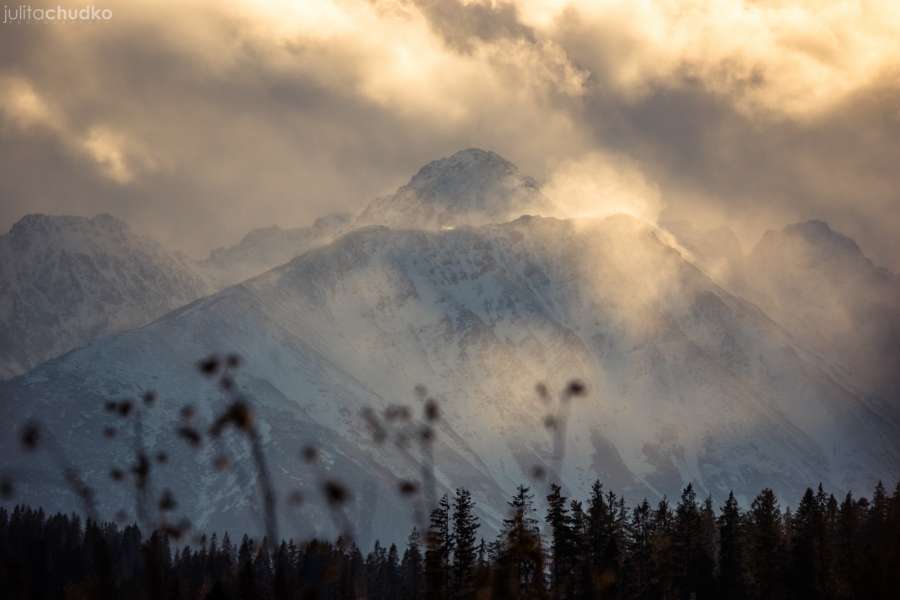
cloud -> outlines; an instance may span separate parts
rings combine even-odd
[[[581,218],[596,219],[618,214],[626,214],[650,222],[656,222],[662,209],[659,187],[647,180],[637,164],[627,158],[608,153],[594,152],[580,158],[564,162],[555,170],[542,190],[557,210],[553,216],[565,218]]]
[[[648,211],[730,224],[751,244],[764,228],[819,216],[860,240],[877,261],[900,269],[900,216],[895,209],[900,181],[894,165],[900,150],[900,10],[889,3],[725,1],[602,2],[450,0],[322,0],[222,3],[205,0],[188,4],[117,0],[104,4],[114,12],[110,22],[5,24],[0,39],[0,159],[1,227],[34,210],[71,213],[113,212],[163,240],[196,254],[239,238],[249,227],[300,224],[333,210],[358,210],[373,197],[400,186],[423,163],[471,145],[495,149],[547,184],[554,195],[569,187],[650,200]],[[578,212],[604,211],[579,198]]]

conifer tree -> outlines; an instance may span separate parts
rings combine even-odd
[[[501,545],[498,574],[499,584],[506,597],[527,598],[544,597],[544,558],[538,521],[533,516],[535,511],[532,494],[527,486],[520,485],[512,499],[508,503],[510,516],[504,520],[500,538]]]
[[[592,585],[592,565],[590,555],[590,544],[587,517],[583,509],[582,503],[576,499],[572,499],[569,506],[569,528],[571,533],[572,555],[572,576],[567,591],[566,597],[577,598],[587,598]]]
[[[646,498],[632,509],[632,513],[627,525],[626,549],[628,558],[625,567],[625,574],[628,584],[624,592],[627,599],[640,599],[649,598],[652,554],[652,509]]]
[[[752,597],[759,600],[784,598],[783,574],[786,560],[785,553],[786,538],[784,533],[782,516],[774,492],[766,487],[754,500],[747,515],[748,529],[747,545],[749,574]]]
[[[675,573],[673,550],[674,517],[666,497],[662,497],[653,514],[652,531],[652,573],[651,577],[652,589],[651,598],[672,598]]]
[[[719,540],[719,588],[721,597],[729,598],[735,600],[743,600],[747,597],[745,563],[744,535],[741,512],[734,494],[730,492],[718,518]]]
[[[419,600],[424,598],[423,560],[420,547],[420,537],[417,529],[413,528],[408,537],[407,546],[402,559],[400,568],[401,574],[401,596],[403,600]]]
[[[426,539],[425,570],[426,596],[438,600],[448,598],[448,585],[451,555],[453,551],[453,541],[451,529],[450,515],[451,511],[449,497],[445,494],[440,500],[438,505],[432,512],[430,518],[430,524]]]
[[[792,597],[802,600],[812,599],[818,597],[818,570],[821,566],[816,563],[819,556],[819,530],[821,526],[821,507],[812,489],[807,488],[799,504],[791,522],[790,575]]]
[[[550,584],[553,589],[560,590],[566,585],[571,576],[574,551],[573,544],[574,540],[567,503],[567,498],[561,494],[561,487],[554,483],[551,487],[551,492],[547,497],[547,513],[544,521],[550,526],[551,546]]]
[[[452,585],[452,598],[470,598],[474,593],[473,580],[476,567],[477,553],[476,543],[479,520],[474,513],[474,504],[469,491],[463,488],[458,488],[454,499],[452,533],[453,544]]]

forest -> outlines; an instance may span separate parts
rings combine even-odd
[[[509,501],[501,532],[491,540],[482,537],[471,492],[462,488],[440,498],[423,532],[413,529],[404,548],[376,543],[364,552],[351,539],[295,541],[229,537],[228,531],[182,540],[178,530],[143,532],[134,524],[122,526],[69,514],[51,514],[22,505],[0,510],[0,598],[33,598],[236,599],[360,599],[383,600],[524,598],[545,599],[895,599],[900,585],[900,483],[890,494],[880,482],[869,499],[848,493],[840,500],[820,487],[807,490],[793,508],[783,508],[772,490],[764,488],[748,507],[741,507],[733,495],[717,508],[711,498],[700,499],[690,484],[675,503],[664,498],[654,505],[645,500],[634,506],[596,481],[587,499],[567,498],[560,485],[550,484],[545,514],[537,514],[534,491],[523,484]]]

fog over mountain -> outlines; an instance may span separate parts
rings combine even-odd
[[[482,507],[484,524],[495,528],[502,515],[493,513],[517,484],[531,479],[536,466],[551,472],[557,467],[544,418],[555,411],[534,393],[539,381],[558,391],[572,377],[588,382],[589,395],[572,401],[562,479],[580,495],[596,476],[630,498],[674,496],[687,481],[720,501],[731,489],[746,501],[766,485],[791,498],[819,480],[835,490],[869,489],[876,479],[894,480],[900,472],[900,428],[892,416],[897,402],[880,376],[889,372],[893,330],[863,327],[876,306],[893,323],[896,276],[873,266],[852,242],[819,222],[800,224],[766,235],[746,257],[727,230],[707,231],[690,223],[663,227],[626,215],[595,219],[562,219],[540,216],[544,196],[535,182],[497,154],[470,149],[428,164],[394,195],[378,198],[353,221],[340,218],[300,230],[263,230],[199,263],[165,262],[172,279],[197,282],[180,295],[160,285],[170,302],[184,304],[145,326],[103,337],[87,336],[70,344],[81,347],[0,384],[0,415],[12,430],[34,418],[58,439],[95,489],[104,512],[133,509],[128,488],[107,478],[110,467],[126,468],[133,455],[132,434],[104,403],[157,390],[157,406],[143,409],[143,437],[149,453],[165,449],[170,459],[154,470],[155,484],[177,490],[181,511],[200,526],[256,528],[257,493],[248,474],[250,451],[237,436],[196,449],[176,434],[183,405],[197,407],[196,426],[203,432],[224,403],[219,391],[196,371],[196,360],[213,353],[237,352],[245,360],[236,377],[237,391],[251,400],[278,491],[284,527],[295,522],[285,497],[295,489],[314,499],[322,478],[338,478],[355,492],[349,513],[363,534],[393,540],[405,534],[415,508],[396,493],[398,480],[419,478],[422,456],[417,447],[379,441],[361,414],[371,408],[381,421],[388,407],[402,402],[422,414],[413,386],[424,385],[441,406],[434,453],[439,488],[469,487]],[[2,437],[2,468],[25,471],[17,498],[54,509],[76,505],[46,454],[23,454],[14,436]],[[74,277],[87,277],[72,266],[101,255],[98,242],[53,263],[62,275],[35,290],[60,298]],[[232,261],[252,277],[188,304],[209,280],[211,263],[223,274]],[[312,501],[298,521],[331,534],[328,511]],[[322,451],[319,467],[302,463],[299,452],[310,443]],[[239,468],[221,474],[210,467],[223,450]],[[19,268],[41,272],[28,266],[44,254],[16,254]],[[111,254],[132,256],[130,237],[121,243]],[[39,315],[20,324],[23,332],[42,326]],[[856,348],[871,348],[866,360],[852,361]],[[107,278],[96,278],[96,294],[109,288]],[[79,227],[108,226],[103,217]],[[102,434],[109,425],[119,430],[111,440]],[[87,305],[101,315],[106,305]]]
[[[100,336],[141,326],[174,309],[208,293],[213,290],[185,258],[131,232],[125,223],[106,214],[92,218],[28,215],[15,224],[7,234],[0,236],[0,378],[20,374],[48,359],[85,344]]]

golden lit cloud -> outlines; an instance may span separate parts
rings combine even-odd
[[[19,127],[26,128],[34,126],[46,126],[55,127],[55,117],[46,103],[34,90],[27,80],[16,78],[5,78],[0,80],[0,108],[10,121]]]
[[[581,2],[538,2],[544,10],[534,12],[524,9],[523,14],[553,37],[576,25],[607,39],[596,45],[597,59],[609,71],[616,85],[638,94],[654,81],[681,74],[700,80],[712,90],[737,96],[745,110],[766,110],[800,116],[824,110],[900,64],[900,7],[894,3],[851,0],[764,1],[722,0],[660,0],[653,2],[626,2],[619,0],[593,0]]]
[[[556,169],[543,190],[556,208],[556,216],[567,218],[584,218],[595,219],[617,214],[625,214],[650,222],[655,222],[662,208],[660,193],[656,185],[648,181],[637,165],[625,157],[605,153],[595,152],[578,159],[564,162]]]

